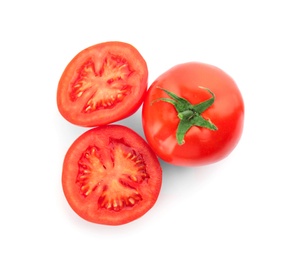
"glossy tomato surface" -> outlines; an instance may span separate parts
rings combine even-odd
[[[162,180],[162,171],[158,159],[145,141],[137,134],[132,130],[124,126],[116,125],[108,125],[91,129],[80,136],[70,147],[65,157],[63,166],[62,181],[63,190],[66,198],[72,209],[81,217],[86,220],[94,223],[110,225],[121,225],[132,221],[140,217],[150,210],[156,201],[160,191]]]
[[[57,103],[59,111],[65,119],[74,124],[87,127],[103,125],[117,121],[133,114],[139,107],[142,103],[147,88],[148,72],[145,60],[135,47],[127,43],[121,42],[106,42],[94,45],[83,50],[72,59],[65,69],[59,81],[57,93]]]
[[[190,166],[199,165],[204,165],[214,163],[226,157],[235,148],[241,137],[244,123],[244,104],[242,96],[235,82],[230,76],[220,69],[214,66],[207,64],[195,62],[180,64],[173,67],[158,77],[149,88],[143,107],[142,113],[143,119],[143,127],[146,138],[151,147],[160,158],[169,163],[177,165],[186,165]],[[188,121],[183,121],[183,126],[188,130],[179,134],[184,137],[182,143],[177,141],[177,133],[181,119],[184,118]],[[201,126],[193,125],[189,128],[187,123],[192,119],[199,123],[195,118],[200,119],[207,124],[210,125],[209,128]],[[205,109],[199,109],[200,113],[193,112],[193,107],[201,103],[206,103]],[[186,104],[190,104],[185,112],[180,112]],[[175,104],[177,100],[181,103],[176,110]],[[174,94],[176,96],[169,95],[168,91]]]

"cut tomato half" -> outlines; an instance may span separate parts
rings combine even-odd
[[[90,127],[108,124],[120,120],[133,114],[139,107],[142,103],[147,89],[148,71],[145,60],[135,47],[127,43],[121,42],[104,42],[90,47],[83,50],[72,59],[65,69],[59,81],[57,93],[57,102],[58,108],[63,117],[70,122],[77,125]]]
[[[162,180],[162,171],[158,159],[145,141],[136,133],[132,130],[124,126],[116,125],[108,125],[91,129],[80,136],[71,146],[67,152],[63,165],[62,182],[63,190],[66,198],[72,209],[81,217],[86,220],[94,223],[112,225],[121,225],[132,221],[140,217],[152,208],[156,201],[160,191]]]

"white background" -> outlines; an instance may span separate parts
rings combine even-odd
[[[9,259],[143,259],[241,259],[302,259],[302,126],[301,122],[302,52],[302,9],[300,1],[289,0],[219,1],[176,1],[112,1],[108,0],[90,1],[0,1],[0,59],[1,87],[0,182],[0,259]],[[130,43],[138,49],[148,63],[150,85],[158,75],[176,64],[193,60],[209,63],[219,67],[232,76],[237,83],[244,97],[246,113],[244,133],[239,144],[230,156],[218,163],[204,167],[184,168],[174,167],[163,163],[163,186],[157,203],[145,216],[129,224],[114,227],[91,224],[79,218],[68,206],[61,189],[61,168],[65,153],[72,142],[87,129],[74,126],[64,120],[57,110],[56,101],[57,83],[65,67],[74,55],[88,46],[110,40],[117,40]],[[143,136],[140,111],[120,123],[131,127]]]

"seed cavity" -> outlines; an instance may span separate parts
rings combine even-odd
[[[109,145],[105,147],[90,146],[83,152],[78,164],[78,175],[75,183],[80,187],[80,192],[85,199],[93,194],[97,194],[98,199],[96,203],[98,208],[108,210],[119,211],[129,207],[132,207],[139,203],[143,198],[139,191],[139,187],[142,183],[147,182],[150,177],[147,172],[146,168],[146,164],[142,155],[133,149],[132,147],[125,143],[124,139],[115,139],[111,138],[109,141]]]
[[[70,100],[74,102],[79,99],[84,100],[82,109],[82,113],[90,113],[102,109],[109,109],[114,107],[131,93],[132,86],[128,84],[128,80],[134,72],[126,60],[114,54],[109,54],[107,58],[105,59],[101,68],[99,71],[96,70],[94,61],[92,59],[88,59],[77,72],[77,77],[70,87]]]

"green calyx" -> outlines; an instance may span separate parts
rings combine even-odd
[[[154,102],[163,101],[172,104],[175,108],[178,114],[180,121],[176,133],[176,138],[179,145],[185,144],[184,138],[186,133],[192,126],[203,127],[214,131],[218,129],[209,119],[205,119],[201,114],[209,108],[213,104],[215,100],[215,96],[213,92],[208,88],[200,87],[200,88],[204,89],[210,93],[212,97],[211,98],[200,103],[195,105],[193,105],[187,100],[174,94],[174,93],[162,88],[158,87],[158,88],[166,93],[170,98],[161,98],[154,100]]]

